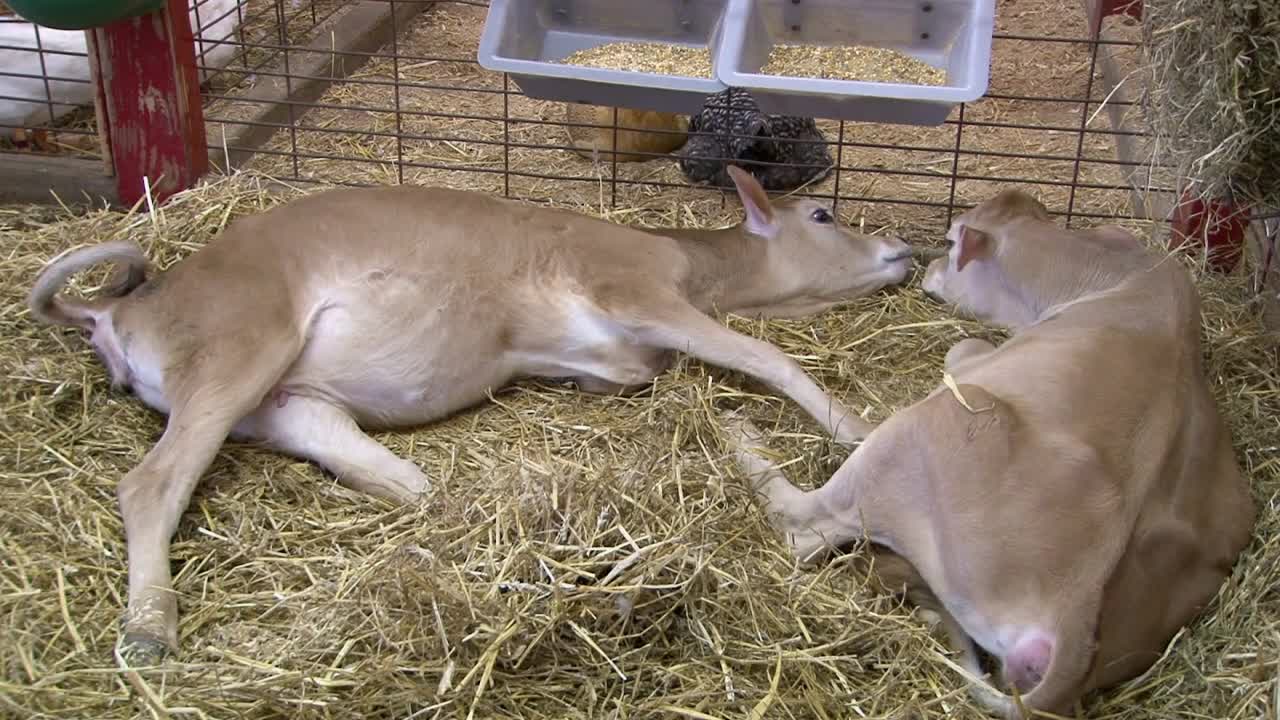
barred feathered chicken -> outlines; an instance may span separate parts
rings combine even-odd
[[[827,142],[812,118],[765,114],[747,90],[730,88],[707,99],[699,113],[690,117],[689,142],[677,153],[680,170],[691,181],[725,187],[733,186],[726,170],[727,164],[735,164],[750,172],[768,190],[782,191],[794,189],[810,181],[825,178],[833,164]],[[784,165],[769,165],[760,163],[780,163]]]

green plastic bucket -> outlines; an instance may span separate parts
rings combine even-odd
[[[81,30],[99,27],[120,20],[145,14],[159,10],[165,6],[165,0],[5,0],[6,4],[22,18],[39,25],[62,30]]]

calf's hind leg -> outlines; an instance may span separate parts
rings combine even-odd
[[[620,343],[604,351],[600,362],[602,366],[614,365],[618,370],[613,379],[586,374],[575,377],[574,380],[579,390],[590,394],[630,396],[651,388],[654,379],[671,366],[675,358],[671,351],[627,343]],[[616,380],[619,375],[630,379],[624,382]],[[633,382],[632,378],[644,378],[639,382]]]
[[[280,403],[270,397],[253,413],[236,426],[235,434],[262,441],[285,453],[314,461],[336,475],[339,481],[353,489],[397,502],[409,503],[431,490],[428,478],[415,464],[400,457],[362,431],[352,417],[340,408],[322,400],[296,395],[285,395]]]
[[[210,353],[191,352],[192,363],[184,367],[174,366],[167,371],[166,392],[172,405],[163,435],[140,463],[121,480],[117,492],[127,543],[128,583],[128,605],[124,620],[122,653],[134,664],[152,664],[162,659],[167,649],[178,650],[178,610],[170,573],[170,540],[198,482],[237,421],[252,411],[297,355],[302,345],[301,335],[283,327],[276,333],[250,337],[231,332],[209,336],[207,347],[220,349]],[[254,347],[254,362],[245,364],[231,348]]]
[[[851,479],[839,473],[820,489],[806,492],[792,485],[775,465],[760,455],[765,449],[763,436],[751,422],[732,413],[725,415],[724,429],[727,443],[756,492],[765,497],[766,510],[775,528],[787,538],[796,557],[807,562],[826,549],[840,546],[869,535],[857,520],[859,516],[854,501],[858,489],[850,487]],[[872,549],[882,586],[891,592],[904,591],[910,601],[936,617],[943,627],[952,648],[961,653],[961,665],[977,679],[984,675],[973,641],[928,586],[910,561],[888,549],[878,550]],[[991,703],[996,694],[974,690],[981,701]]]
[[[748,420],[730,413],[726,418],[725,431],[727,444],[756,492],[765,498],[765,511],[774,527],[787,539],[795,556],[806,563],[823,551],[850,543],[863,537],[863,529],[850,508],[837,506],[831,502],[831,489],[836,480],[817,490],[805,491],[794,486],[773,463],[760,455],[765,449],[762,433]]]
[[[947,372],[952,374],[956,373],[959,367],[971,361],[979,358],[994,350],[995,346],[988,341],[978,338],[966,338],[955,343],[947,352],[944,359],[944,368]]]

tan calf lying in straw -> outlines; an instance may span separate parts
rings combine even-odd
[[[258,441],[319,463],[352,487],[407,503],[431,488],[423,472],[361,431],[424,424],[471,405],[521,376],[573,378],[588,392],[619,392],[644,387],[669,365],[674,350],[760,378],[794,399],[826,429],[849,442],[864,437],[870,425],[829,399],[799,366],[773,346],[731,331],[705,313],[714,309],[773,315],[807,314],[902,281],[911,268],[910,250],[901,240],[852,234],[816,201],[799,199],[772,204],[748,173],[734,174],[747,214],[743,225],[721,231],[673,231],[669,238],[563,211],[532,207],[476,193],[409,187],[342,190],[313,195],[236,222],[210,245],[144,283],[147,262],[135,245],[110,243],[70,253],[45,267],[30,296],[31,309],[43,321],[77,326],[87,332],[116,385],[131,388],[147,405],[169,416],[163,437],[118,487],[128,545],[129,606],[125,624],[126,649],[148,661],[177,646],[177,612],[168,563],[169,540],[196,484],[227,436]],[[55,295],[73,273],[108,260],[128,265],[115,297],[80,303]]]
[[[888,552],[891,581],[939,611],[970,672],[982,675],[974,643],[1002,663],[1004,681],[1026,707],[1064,714],[1088,691],[1132,678],[1152,665],[1176,631],[1211,601],[1250,536],[1256,511],[1202,369],[1198,293],[1178,263],[1149,253],[1124,230],[1067,231],[1051,223],[1044,207],[1026,195],[1007,191],[959,217],[947,235],[953,247],[926,270],[925,291],[981,318],[1013,328],[1013,337],[998,348],[975,338],[957,343],[944,360],[948,383],[878,426],[822,489],[802,492],[758,454],[762,437],[750,423],[735,421],[731,436],[741,462],[766,500],[772,518],[801,558],[865,537]],[[974,694],[991,712],[1020,717],[1017,701],[980,684]]]

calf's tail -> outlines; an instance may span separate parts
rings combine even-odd
[[[28,297],[28,304],[34,317],[47,324],[74,326],[91,331],[104,310],[102,302],[91,303],[59,297],[58,294],[73,275],[101,263],[119,263],[121,267],[103,293],[109,296],[119,297],[127,294],[146,280],[149,265],[145,256],[136,244],[125,241],[115,241],[69,251],[49,262],[40,272]]]

